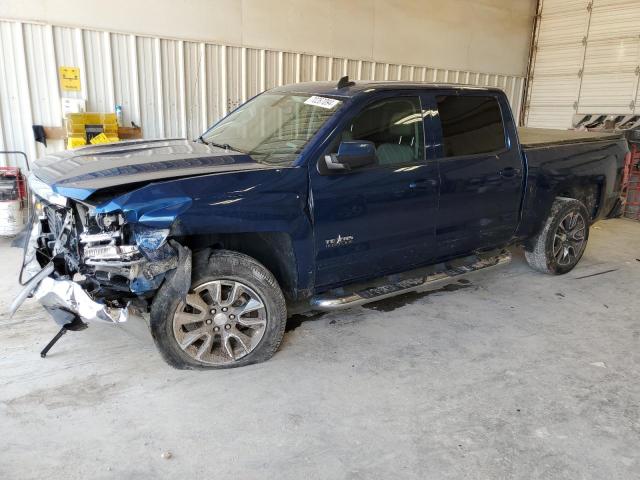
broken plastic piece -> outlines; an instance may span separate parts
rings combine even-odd
[[[43,279],[34,294],[35,298],[47,309],[57,323],[64,325],[73,320],[73,314],[79,316],[82,320],[112,323],[118,323],[125,322],[128,318],[128,309],[111,308],[103,304],[98,303],[91,299],[78,283],[68,280],[56,280],[49,277]],[[72,315],[60,315],[55,312],[63,312]]]
[[[18,309],[26,299],[44,278],[49,276],[54,271],[54,267],[53,263],[50,263],[45,267],[28,282],[25,286],[18,294],[12,303],[9,309],[9,317],[11,318]]]

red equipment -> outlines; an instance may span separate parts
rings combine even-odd
[[[630,153],[627,157],[623,174],[622,183],[622,192],[626,199],[624,217],[636,220],[640,220],[640,144],[634,143],[630,143],[631,149]]]

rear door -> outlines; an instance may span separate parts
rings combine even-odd
[[[437,158],[440,177],[440,199],[437,217],[436,235],[438,259],[466,253],[476,249],[484,249],[502,246],[512,238],[518,225],[523,186],[523,166],[510,109],[503,95],[499,92],[451,90],[432,93],[430,101],[434,115],[432,120],[436,142],[434,153]]]

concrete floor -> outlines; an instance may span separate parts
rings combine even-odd
[[[163,363],[142,325],[96,326],[64,337],[45,361],[37,353],[58,329],[32,299],[25,304],[10,326],[5,315],[0,324],[0,479],[204,478],[227,479],[501,479],[505,478],[582,479],[640,479],[640,224],[621,219],[597,223],[581,265],[565,277],[550,277],[530,271],[518,253],[510,266],[477,275],[472,282],[431,294],[411,295],[352,311],[321,316],[301,323],[293,321],[279,352],[268,363],[227,371],[195,372],[172,370]],[[15,279],[21,255],[5,241],[0,247],[0,308],[2,312],[18,290]],[[171,452],[171,459],[161,458],[162,452]]]

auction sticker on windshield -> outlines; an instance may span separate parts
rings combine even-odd
[[[321,107],[327,109],[331,109],[335,107],[341,101],[334,99],[318,96],[310,96],[304,103],[304,104]]]

